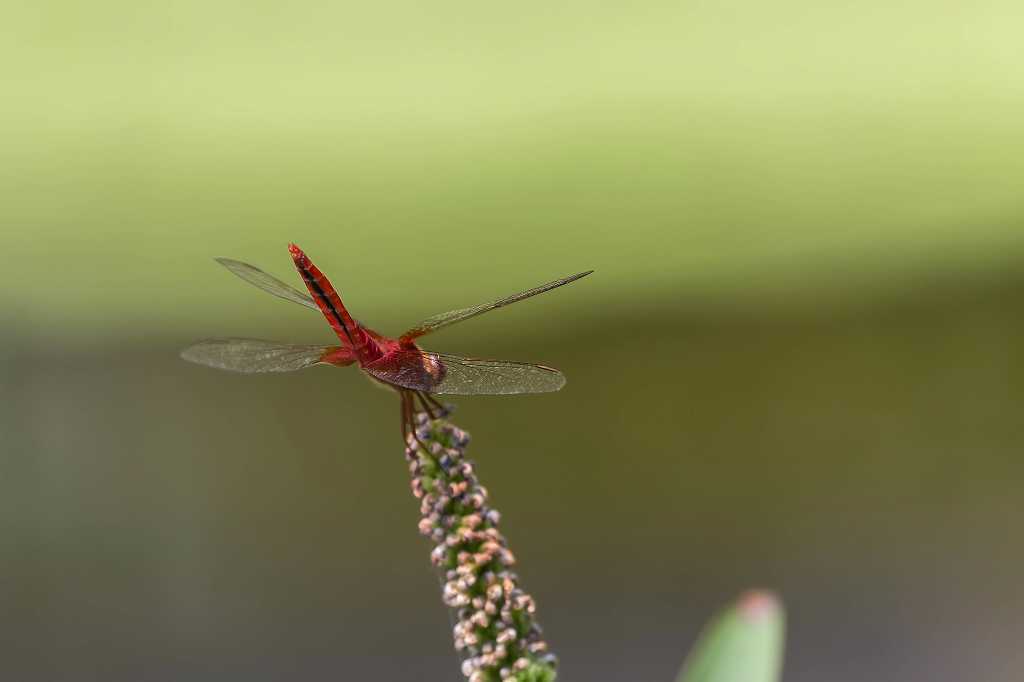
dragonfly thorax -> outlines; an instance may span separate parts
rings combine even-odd
[[[353,350],[359,360],[360,364],[368,364],[376,361],[385,355],[385,349],[375,340],[368,334],[364,328],[359,327],[352,331]]]

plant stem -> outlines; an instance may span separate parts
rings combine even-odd
[[[407,438],[406,458],[410,466],[412,493],[421,501],[419,531],[436,543],[431,555],[431,562],[443,571],[444,582],[442,600],[455,612],[456,622],[453,631],[455,649],[464,656],[462,672],[470,682],[495,682],[499,680],[513,680],[517,682],[554,682],[557,659],[548,649],[535,618],[534,599],[519,587],[517,575],[510,570],[516,561],[498,527],[501,515],[488,504],[488,494],[477,478],[473,463],[464,457],[469,435],[448,422],[446,414],[434,420],[422,412],[416,416],[416,431]]]

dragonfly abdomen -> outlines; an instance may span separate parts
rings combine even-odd
[[[318,269],[297,245],[289,244],[289,250],[296,268],[302,278],[314,301],[343,344],[357,350],[364,347],[368,348],[372,353],[375,349],[379,354],[379,348],[365,333],[361,333],[360,327],[350,315],[341,300],[338,294],[324,274]]]

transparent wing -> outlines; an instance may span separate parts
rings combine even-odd
[[[229,371],[249,373],[294,371],[322,363],[328,362],[328,357],[336,351],[336,347],[324,346],[282,344],[256,339],[233,338],[216,338],[199,342],[181,351],[181,357],[187,361]]]
[[[525,299],[575,281],[592,273],[591,270],[553,281],[528,290],[493,301],[475,306],[442,313],[425,319],[403,334],[403,339],[411,339],[425,335],[440,328],[465,320],[487,312]]]
[[[438,394],[469,395],[498,395],[553,392],[559,390],[566,382],[564,375],[556,369],[537,364],[469,358],[415,349],[391,352],[376,362],[362,366],[363,371],[384,382],[398,387]]]
[[[225,258],[215,258],[216,261],[244,280],[271,294],[283,299],[308,307],[314,310],[318,310],[317,306],[308,294],[292,287],[282,281],[252,265],[236,260]]]

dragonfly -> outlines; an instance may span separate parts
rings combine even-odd
[[[423,350],[416,340],[440,329],[568,284],[591,274],[593,270],[581,272],[485,303],[428,317],[396,338],[385,336],[362,324],[351,316],[333,285],[296,244],[288,244],[289,253],[308,293],[303,292],[254,266],[238,260],[219,258],[215,260],[243,280],[279,298],[320,311],[340,341],[338,345],[295,345],[257,339],[228,337],[205,339],[185,348],[180,354],[185,360],[218,369],[244,373],[291,372],[318,365],[356,366],[373,381],[396,391],[400,397],[402,435],[408,442],[410,435],[417,440],[415,426],[416,402],[432,419],[448,410],[434,395],[502,395],[556,392],[566,384],[566,377],[555,368],[531,363],[473,358]]]

